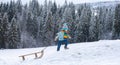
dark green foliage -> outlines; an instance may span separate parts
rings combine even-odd
[[[7,44],[8,45],[7,41],[8,42],[9,41],[8,38],[9,28],[8,17],[6,12],[1,20],[0,18],[0,25],[1,23],[0,30],[0,34],[1,32],[0,36],[1,40],[0,45],[1,43],[1,48],[8,48]]]
[[[115,9],[115,15],[114,28],[114,33],[113,38],[118,38],[120,35],[120,4],[118,4]]]
[[[37,37],[38,25],[37,21],[37,17],[36,16],[32,17],[33,16],[32,13],[28,13],[28,17],[26,25],[27,28],[26,29],[29,34],[35,38]]]
[[[22,4],[21,0],[17,0],[16,4],[17,6],[16,7],[17,13],[20,13],[21,15],[22,11]]]
[[[55,14],[57,10],[57,6],[55,2],[54,2],[51,9],[52,15],[54,15]]]
[[[12,48],[17,48],[17,46],[20,42],[20,38],[19,33],[20,32],[18,27],[17,22],[15,18],[13,18],[11,22],[10,30],[9,35],[9,42],[8,42],[9,44],[9,48],[14,49]]]

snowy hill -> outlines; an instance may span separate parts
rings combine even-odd
[[[44,56],[40,59],[33,59],[32,57],[28,57],[27,60],[23,61],[22,60],[22,59],[17,56],[29,53],[32,53],[38,51],[39,51],[44,48],[35,48],[21,49],[17,49],[9,50],[11,49],[4,50],[0,50],[0,65],[119,65],[120,63],[120,40],[106,40],[102,41],[94,42],[78,43],[70,44],[69,47],[71,49],[67,50],[64,50],[62,45],[61,50],[62,51],[57,52],[56,50],[56,46],[52,46],[47,48],[44,53]]]
[[[107,2],[103,2],[91,3],[92,6],[101,7],[106,6],[110,7],[111,6],[117,6],[115,5],[120,3],[120,1],[105,1]]]

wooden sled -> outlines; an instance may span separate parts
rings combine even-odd
[[[33,53],[22,55],[18,57],[21,57],[24,62],[26,56],[35,55],[35,59],[37,59],[42,58],[44,54],[44,50],[41,50],[43,51]]]

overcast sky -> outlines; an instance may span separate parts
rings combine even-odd
[[[89,3],[93,2],[97,2],[110,1],[120,1],[120,0],[67,0],[67,2],[73,2],[75,4],[84,3],[88,3],[89,1]],[[60,5],[64,4],[65,0],[46,0],[49,1],[55,2],[54,1],[58,4]],[[31,0],[21,0],[23,4],[27,3]],[[0,0],[0,2],[9,2],[11,0]],[[44,2],[44,0],[38,0],[40,4],[43,4]],[[13,0],[16,1],[18,0]]]

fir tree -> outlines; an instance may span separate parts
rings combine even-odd
[[[3,37],[3,28],[2,23],[3,25],[2,16],[0,12],[0,40],[1,38],[0,43],[0,48],[5,48],[5,44],[3,44],[3,40],[4,42]]]
[[[17,48],[17,47],[20,42],[20,35],[19,30],[16,19],[14,17],[11,22],[10,30],[9,35],[9,48],[13,49],[11,48]]]
[[[22,11],[22,4],[21,0],[17,0],[16,5],[17,14],[20,13],[21,15]]]
[[[9,25],[7,13],[4,14],[1,24],[2,22],[1,27],[2,27],[1,31],[2,35],[1,34],[2,40],[3,49],[4,48],[8,48],[8,41],[9,43],[8,39],[9,27]]]
[[[28,13],[28,17],[26,25],[28,27],[26,28],[28,33],[34,38],[36,38],[38,29],[37,17],[35,16],[33,17],[32,13]]]
[[[118,4],[115,9],[115,16],[114,29],[114,33],[113,38],[117,38],[120,37],[120,4]]]
[[[54,2],[51,9],[52,15],[54,15],[57,11],[57,6],[55,2]]]

